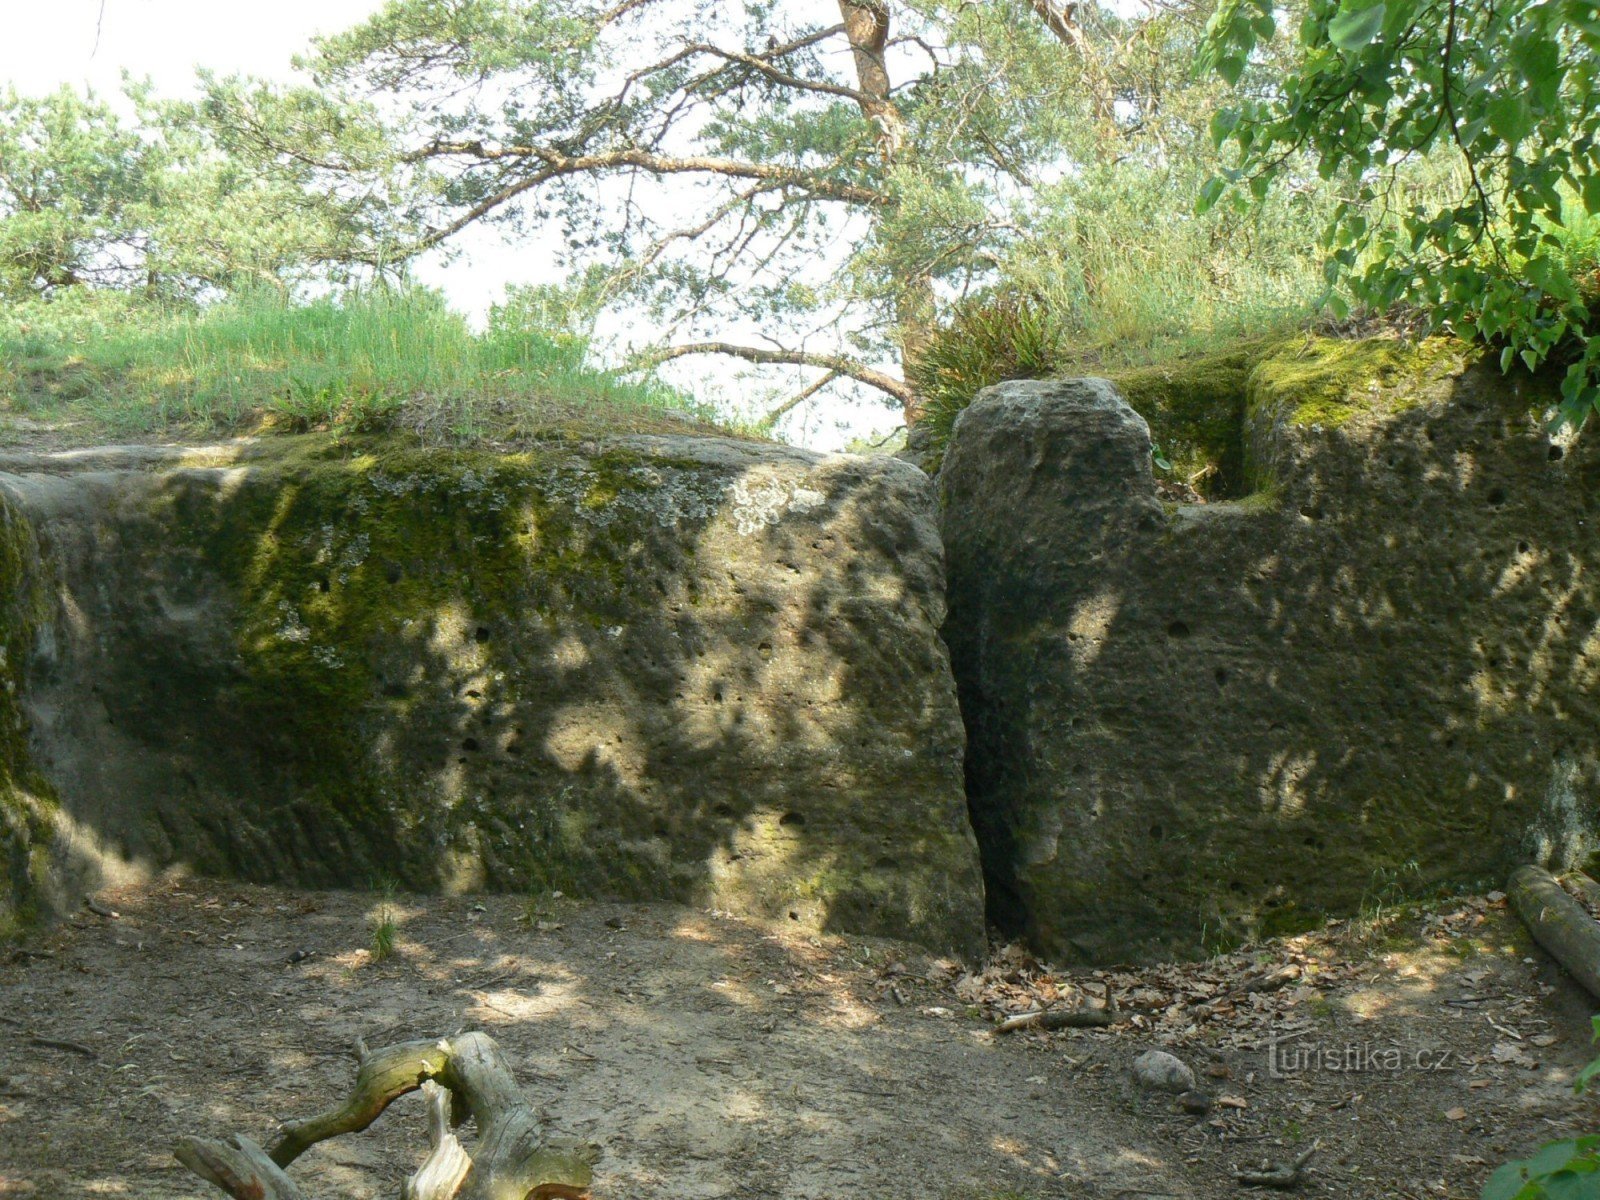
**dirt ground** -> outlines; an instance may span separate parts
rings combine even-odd
[[[1233,1168],[1293,1158],[1321,1139],[1298,1194],[1349,1197],[1474,1197],[1493,1163],[1578,1129],[1600,1129],[1600,1104],[1572,1098],[1570,1080],[1590,1055],[1587,1000],[1533,948],[1500,904],[1478,899],[1359,931],[1347,927],[1190,966],[1061,975],[1008,950],[979,973],[879,940],[823,938],[691,909],[488,898],[399,897],[387,902],[399,927],[394,954],[376,962],[371,949],[382,898],[174,880],[98,897],[113,916],[90,912],[0,958],[0,1196],[194,1198],[221,1195],[180,1169],[170,1150],[179,1134],[272,1136],[276,1120],[334,1106],[353,1080],[352,1046],[484,1028],[501,1042],[525,1087],[559,1130],[601,1143],[595,1200],[793,1197],[905,1200],[1238,1196]],[[391,1197],[425,1151],[420,1098],[403,1098],[370,1131],[319,1145],[291,1170],[311,1199]],[[1168,1047],[1192,1065],[1216,1106],[1200,1117],[1132,1088],[1127,1064],[1149,1047]],[[1113,1028],[992,1034],[992,1017],[1038,1003],[1069,1004],[1110,987],[1123,1017]]]

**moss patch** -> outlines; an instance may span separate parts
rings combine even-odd
[[[1245,489],[1243,428],[1247,380],[1271,343],[1245,342],[1223,353],[1187,359],[1111,373],[1110,378],[1130,404],[1149,423],[1154,444],[1172,465],[1174,477],[1194,480],[1194,486],[1209,499],[1239,496]]]
[[[1252,423],[1283,421],[1292,426],[1316,426],[1333,430],[1363,414],[1395,414],[1424,402],[1430,397],[1429,380],[1458,372],[1473,353],[1464,344],[1442,336],[1414,344],[1393,338],[1380,337],[1357,340],[1326,338],[1295,339],[1277,344],[1255,362],[1249,373],[1246,413]]]

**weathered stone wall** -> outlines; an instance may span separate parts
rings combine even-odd
[[[982,887],[962,789],[963,734],[939,626],[944,612],[942,561],[928,480],[902,463],[815,455],[722,439],[637,437],[509,455],[413,451],[313,438],[205,452],[113,451],[0,461],[1,513],[22,513],[38,536],[51,594],[30,635],[21,688],[33,762],[104,863],[151,869],[182,861],[206,873],[308,884],[480,888],[691,901],[833,929],[907,936],[969,954],[982,947]]]
[[[1591,438],[1552,438],[1540,421],[1540,396],[1449,349],[1302,342],[1258,361],[1228,405],[1235,412],[1236,463],[1256,490],[1241,500],[1205,505],[1162,505],[1154,491],[1148,428],[1105,381],[1008,384],[989,390],[960,418],[939,480],[951,592],[947,631],[969,733],[969,800],[985,856],[992,919],[1052,954],[1099,962],[1185,953],[1358,910],[1365,903],[1461,885],[1501,885],[1511,865],[1534,858],[1569,861],[1590,851],[1600,787],[1600,461]],[[1181,372],[1163,384],[1183,400]]]
[[[27,724],[21,708],[21,673],[41,611],[37,554],[31,526],[0,494],[0,936],[43,915],[48,915],[54,875],[51,862],[55,807],[32,766],[27,746]]]

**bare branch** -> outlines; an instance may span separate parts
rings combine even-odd
[[[768,61],[768,55],[756,56],[722,49],[706,43],[695,43],[685,48],[690,52],[722,58],[728,62],[744,65],[774,81],[787,87],[843,97],[859,104],[868,102],[865,94],[855,89],[822,80],[806,79],[781,70]]]
[[[631,370],[640,370],[683,357],[702,354],[720,354],[766,365],[794,365],[819,367],[856,380],[883,392],[905,403],[914,402],[915,394],[909,384],[857,360],[844,356],[778,349],[766,349],[721,342],[701,342],[659,349],[642,354]]]
[[[770,432],[782,418],[837,379],[840,373],[831,369],[813,382],[765,414],[757,424],[757,428],[764,432]]]
[[[1030,7],[1043,21],[1052,34],[1065,44],[1081,52],[1085,47],[1084,35],[1076,19],[1077,3],[1066,3],[1058,10],[1050,0],[1029,0]]]
[[[885,201],[883,192],[794,167],[707,156],[668,156],[634,148],[584,155],[567,155],[546,147],[497,148],[470,143],[436,143],[414,157],[467,156],[487,161],[506,159],[530,159],[542,164],[535,172],[512,182],[420,240],[412,252],[428,249],[521,195],[552,180],[580,174],[597,174],[613,170],[638,169],[654,175],[703,174],[755,180],[800,191],[816,198],[876,207]]]

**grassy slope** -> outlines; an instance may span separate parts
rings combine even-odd
[[[429,293],[368,293],[293,305],[271,295],[234,299],[199,313],[153,311],[103,297],[91,303],[59,303],[0,313],[0,442],[25,440],[23,431],[52,434],[47,441],[83,444],[110,440],[180,440],[271,430],[403,428],[437,441],[517,440],[550,432],[663,431],[710,425],[712,416],[686,396],[657,382],[628,380],[586,365],[584,343],[567,335],[501,329],[479,335]]]

